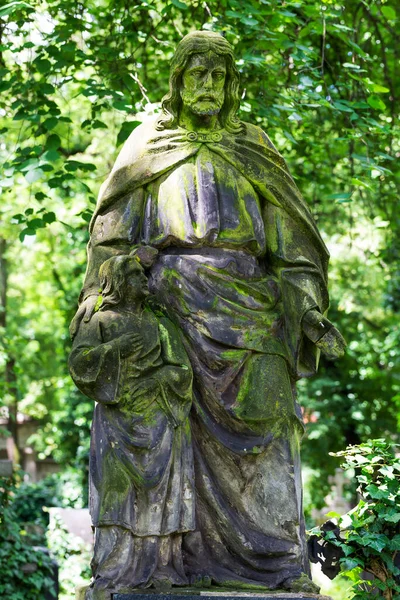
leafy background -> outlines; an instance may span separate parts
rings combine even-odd
[[[157,110],[167,87],[170,60],[179,39],[191,30],[203,28],[222,32],[235,47],[242,88],[241,119],[260,124],[283,154],[316,219],[332,255],[330,277],[332,300],[330,315],[350,344],[345,358],[333,363],[321,361],[319,376],[298,386],[308,428],[302,451],[311,490],[305,512],[322,505],[338,460],[327,453],[376,437],[397,438],[400,401],[400,212],[398,208],[400,79],[394,76],[400,59],[399,8],[395,0],[331,1],[204,0],[106,1],[36,0],[11,2],[0,7],[0,335],[0,405],[9,407],[8,431],[18,442],[14,418],[18,410],[41,421],[33,442],[41,458],[51,456],[71,472],[75,469],[84,491],[86,484],[91,403],[75,389],[67,374],[66,359],[70,347],[68,325],[74,313],[85,269],[87,229],[99,186],[109,172],[123,142],[138,123]]]

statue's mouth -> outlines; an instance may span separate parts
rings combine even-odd
[[[205,101],[214,102],[216,101],[215,97],[214,97],[210,95],[203,95],[198,97],[197,101]]]

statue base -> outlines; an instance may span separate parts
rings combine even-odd
[[[203,590],[192,588],[191,589],[173,590],[166,592],[157,592],[157,590],[140,590],[132,592],[112,592],[110,589],[108,600],[333,600],[330,597],[316,594],[301,592],[286,592],[282,590],[267,592],[237,591],[226,591]],[[85,592],[90,587],[86,585],[76,590],[76,600],[85,600]]]
[[[242,592],[216,592],[188,590],[184,592],[157,593],[156,591],[148,592],[115,593],[111,595],[111,600],[201,600],[230,600],[321,600],[332,600],[331,598],[317,594],[301,593],[291,593],[277,590],[276,592]]]

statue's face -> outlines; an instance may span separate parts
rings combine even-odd
[[[226,67],[225,58],[210,51],[205,54],[195,54],[191,56],[185,69],[182,76],[182,84],[180,93],[183,105],[196,115],[214,115],[219,113],[224,103],[225,91]]]
[[[131,298],[133,296],[139,299],[146,297],[149,293],[148,284],[148,280],[141,266],[135,258],[131,258],[125,267],[125,289],[129,290]]]

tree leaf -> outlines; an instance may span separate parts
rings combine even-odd
[[[59,136],[58,135],[53,133],[54,134],[49,135],[46,141],[46,148],[49,150],[57,150],[61,145],[61,140]]]
[[[51,62],[47,59],[41,58],[37,58],[33,63],[39,73],[46,73],[50,71],[51,67]]]
[[[117,146],[119,146],[124,142],[125,142],[134,129],[135,129],[142,123],[139,121],[136,120],[132,121],[125,121],[122,125],[117,137]]]
[[[14,12],[22,8],[27,8],[32,10],[33,12],[34,8],[31,5],[23,1],[17,1],[7,4],[0,9],[0,17],[1,17],[12,14]]]
[[[23,242],[26,236],[33,236],[36,234],[35,230],[33,230],[29,228],[25,228],[20,232],[19,237],[20,241]]]
[[[58,150],[51,149],[47,151],[42,155],[42,159],[46,161],[53,162],[54,162],[61,158],[61,155],[56,151]]]
[[[397,14],[395,10],[390,6],[381,6],[380,9],[384,16],[389,20],[396,20],[397,18]]]
[[[48,130],[54,129],[57,126],[58,122],[58,118],[54,117],[49,117],[51,118],[46,119],[43,123],[44,128]]]
[[[26,171],[25,176],[26,180],[30,183],[33,183],[38,180],[42,178],[44,174],[43,170],[40,168],[36,168],[38,169],[31,169]]]
[[[370,95],[367,99],[368,104],[373,108],[382,111],[386,110],[386,106],[382,99],[375,95]]]
[[[43,214],[43,220],[47,225],[56,221],[56,217],[55,213],[50,211]]]
[[[171,0],[171,3],[176,7],[182,10],[187,10],[188,8],[187,4],[186,4],[180,0]]]

